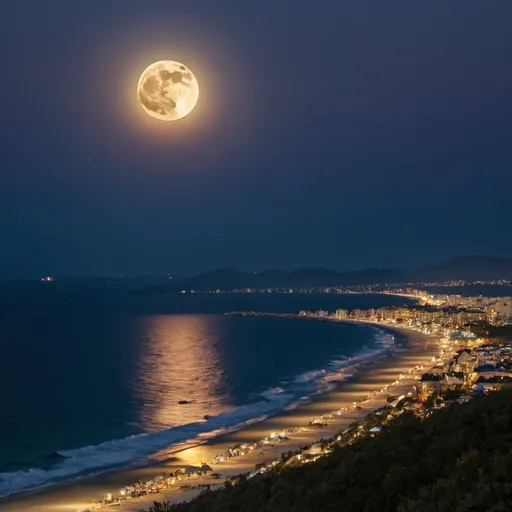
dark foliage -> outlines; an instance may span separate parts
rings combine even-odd
[[[159,503],[155,502],[153,505],[147,512],[170,512],[172,509],[171,505],[168,502],[164,503]]]
[[[393,511],[404,512],[442,512],[483,511],[498,512],[512,510],[512,391],[506,390],[437,411],[423,422],[410,413],[404,413],[387,429],[374,439],[366,438],[352,445],[337,449],[330,455],[308,465],[259,476],[235,486],[227,486],[222,490],[205,493],[191,502],[170,507],[173,512],[275,512],[356,511],[379,512]]]

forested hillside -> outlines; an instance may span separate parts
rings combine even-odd
[[[437,411],[422,422],[411,413],[405,413],[375,438],[366,438],[355,444],[338,448],[333,453],[310,464],[269,473],[217,491],[207,491],[192,502],[154,510],[171,510],[175,512],[322,512],[357,511],[380,512],[392,511],[407,512],[447,512],[478,511],[503,512],[512,510],[512,390],[505,390],[476,398],[463,405],[456,404],[451,407]]]

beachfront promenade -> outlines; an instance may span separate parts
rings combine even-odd
[[[176,502],[190,499],[210,485],[214,488],[233,476],[258,470],[271,470],[274,463],[281,460],[281,454],[314,444],[320,440],[332,437],[387,403],[387,396],[412,393],[422,371],[441,353],[439,342],[412,331],[402,331],[409,341],[406,347],[394,349],[394,357],[384,354],[373,360],[363,362],[351,370],[351,376],[341,373],[334,389],[328,393],[317,396],[309,403],[303,404],[255,424],[249,425],[241,430],[175,453],[161,453],[151,466],[121,470],[82,480],[70,485],[48,490],[36,496],[26,496],[2,504],[2,511],[28,510],[32,512],[76,512],[82,510],[106,510],[115,504],[116,510],[137,511],[155,501],[167,501]],[[116,498],[121,497],[121,490],[133,487],[137,481],[151,493],[146,496],[117,502]],[[199,468],[206,463],[213,469],[206,475],[199,475],[195,472],[184,474],[187,467]],[[97,502],[106,497],[114,502],[105,506]]]
[[[389,331],[404,335],[407,341],[404,345],[388,346],[372,359],[357,362],[335,375],[325,376],[330,388],[329,392],[317,395],[309,403],[300,403],[274,416],[205,442],[198,439],[196,444],[180,451],[170,450],[156,455],[143,467],[120,470],[81,480],[31,496],[24,496],[2,503],[2,511],[9,512],[20,510],[33,512],[103,510],[139,511],[155,501],[179,502],[190,499],[202,491],[221,487],[227,482],[236,482],[237,476],[243,474],[253,478],[264,472],[279,470],[285,464],[299,464],[310,463],[341,444],[352,442],[362,436],[374,436],[398,415],[407,410],[423,416],[430,414],[431,408],[447,406],[448,401],[438,403],[431,400],[445,384],[463,400],[469,399],[476,384],[473,378],[475,365],[503,356],[505,348],[470,334],[467,324],[458,327],[457,323],[466,319],[458,313],[430,312],[409,308],[384,308],[380,310],[345,312],[301,312],[293,315],[252,312],[240,312],[231,314],[260,315],[333,321],[356,321],[382,327]],[[365,418],[376,410],[382,415],[373,428]],[[290,460],[282,454],[294,453]],[[354,422],[361,422],[359,427],[354,427]],[[449,336],[455,332],[461,336]],[[320,443],[322,439],[332,441]]]

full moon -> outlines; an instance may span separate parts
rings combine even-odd
[[[147,114],[162,121],[176,121],[186,116],[193,110],[197,103],[199,95],[199,86],[196,78],[189,68],[180,62],[172,61],[158,61],[146,68],[140,77],[137,88],[137,93],[140,104]]]

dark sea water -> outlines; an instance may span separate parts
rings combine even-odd
[[[156,296],[63,289],[49,287],[30,290],[11,290],[0,292],[0,385],[2,400],[0,411],[0,495],[134,462],[176,443],[277,412],[297,400],[321,389],[321,371],[339,371],[368,354],[380,349],[384,334],[375,328],[349,324],[263,317],[231,317],[222,314],[233,309],[296,313],[301,309],[367,308],[407,302],[402,297],[353,295],[268,295]],[[204,422],[205,414],[213,417]],[[191,403],[179,404],[182,399]]]

